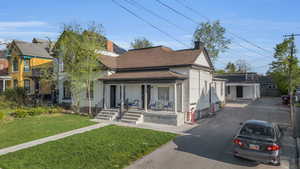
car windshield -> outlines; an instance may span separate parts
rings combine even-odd
[[[258,137],[270,138],[274,138],[274,131],[272,127],[263,126],[259,125],[251,124],[245,124],[241,130],[240,133],[241,135],[255,137],[255,136]]]

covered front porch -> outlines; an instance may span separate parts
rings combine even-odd
[[[102,79],[103,81],[103,103],[104,109],[120,109],[120,119],[127,112],[138,111],[142,113],[143,117],[143,121],[166,124],[170,123],[178,125],[178,121],[184,121],[183,108],[184,103],[183,94],[184,87],[183,83],[185,76],[177,73],[166,71],[156,71],[146,72],[136,72],[116,73]]]
[[[131,83],[125,82],[119,83],[105,82],[103,86],[104,94],[104,108],[114,109],[119,108],[122,110],[134,109],[135,110],[142,110],[146,112],[175,113],[182,112],[183,102],[182,95],[183,91],[182,82],[173,82],[168,83],[152,83],[148,82],[148,83],[144,82],[138,83]]]

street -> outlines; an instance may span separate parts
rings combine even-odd
[[[277,168],[282,169],[295,168],[294,163],[294,159],[296,155],[295,142],[291,135],[290,129],[286,129],[284,133],[281,157],[281,167],[263,164],[259,164],[255,162],[233,157],[232,148],[233,148],[232,137],[235,135],[240,123],[246,120],[251,119],[263,120],[275,122],[286,128],[289,122],[289,118],[288,107],[281,105],[280,98],[264,98],[253,102],[228,103],[224,109],[218,112],[216,116],[207,119],[199,120],[199,126],[189,131],[190,135],[180,136],[173,141],[165,145],[142,159],[137,161],[132,165],[127,168],[130,169],[240,169],[247,168],[262,169]]]

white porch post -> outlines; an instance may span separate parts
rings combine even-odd
[[[147,84],[144,84],[144,109],[146,113],[147,111],[147,105],[148,107],[147,101],[148,103],[147,98]]]
[[[7,80],[3,79],[3,93],[5,91],[6,87],[6,81]]]
[[[257,99],[256,92],[256,83],[254,86],[254,98]]]
[[[184,83],[181,83],[181,98],[182,96],[181,101],[181,111],[183,114],[184,110]]]
[[[121,84],[121,89],[120,87],[121,91],[120,89],[121,95],[121,112],[120,113],[122,114],[124,110],[124,84]]]
[[[177,113],[177,84],[175,81],[174,86],[174,112]]]

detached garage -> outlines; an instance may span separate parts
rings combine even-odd
[[[255,100],[259,98],[260,98],[260,85],[256,79],[257,75],[256,73],[231,73],[229,74],[218,75],[214,77],[222,78],[227,80],[226,85],[226,100],[231,101],[247,99],[251,100]]]

